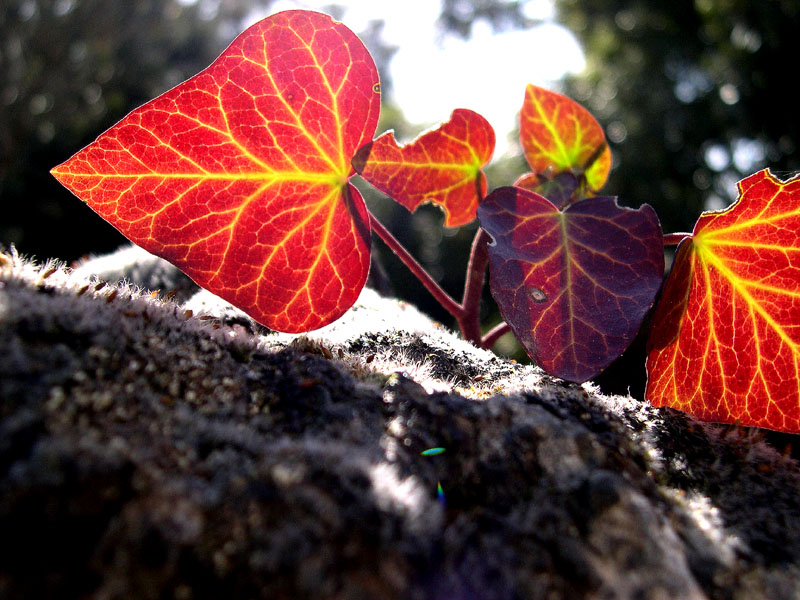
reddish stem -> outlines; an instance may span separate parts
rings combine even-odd
[[[676,233],[664,234],[663,239],[663,244],[666,248],[666,246],[672,246],[677,245],[684,239],[691,237],[691,233],[680,232]]]
[[[491,238],[483,229],[478,228],[473,242],[468,265],[462,304],[458,304],[453,298],[449,296],[409,252],[373,214],[369,212],[371,226],[373,230],[419,280],[434,297],[457,321],[463,338],[483,348],[489,347],[486,343],[487,337],[493,345],[495,339],[508,330],[507,325],[493,337],[491,331],[485,338],[481,338],[480,323],[480,306],[486,271],[489,262],[488,245]]]
[[[511,330],[507,322],[501,322],[483,336],[483,337],[480,341],[480,347],[484,349],[491,349],[500,337]]]
[[[442,289],[439,285],[393,235],[383,225],[370,211],[370,221],[372,229],[409,269],[444,308],[460,322],[463,314],[462,307]]]
[[[491,236],[479,227],[473,241],[467,271],[467,275],[461,307],[463,313],[458,320],[464,339],[481,346],[480,317],[480,307],[482,292],[485,280],[485,275],[489,260],[488,247]]]

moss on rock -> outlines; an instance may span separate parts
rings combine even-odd
[[[354,308],[335,324],[299,337],[269,332],[152,256],[128,252],[68,270],[53,263],[38,266],[10,252],[0,258],[0,598],[481,598],[792,598],[800,594],[800,480],[797,463],[752,429],[698,423],[688,416],[545,377],[538,369],[504,360],[467,344],[408,305],[366,290]],[[439,456],[420,455],[430,447],[446,448]]]

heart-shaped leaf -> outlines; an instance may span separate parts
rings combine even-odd
[[[446,226],[453,227],[474,221],[479,199],[484,197],[488,185],[482,169],[492,157],[495,144],[495,134],[489,123],[477,113],[466,109],[456,109],[449,120],[438,128],[423,134],[412,142],[399,147],[391,130],[359,151],[353,161],[354,168],[364,179],[412,212],[422,203],[430,201],[440,205],[446,213]]]
[[[51,172],[56,178],[132,241],[177,265],[200,285],[231,302],[271,329],[296,332],[318,328],[336,319],[353,304],[365,282],[369,267],[370,237],[368,214],[360,194],[347,180],[352,173],[350,161],[356,150],[373,137],[379,115],[380,93],[377,71],[369,52],[349,29],[327,16],[309,11],[286,11],[263,20],[242,33],[209,68],[128,115],[91,144]]]
[[[586,194],[593,194],[603,186],[607,179],[611,166],[611,153],[601,126],[587,110],[566,96],[529,84],[526,89],[524,100],[520,115],[520,138],[526,158],[534,174],[543,179],[550,179],[560,173],[568,171],[585,178]]]
[[[755,426],[800,433],[800,239],[800,178],[781,183],[765,169],[739,182],[739,200],[724,211],[702,214],[691,237],[680,244],[662,299],[654,315],[655,326],[649,340],[647,399],[657,406],[671,406],[704,420]]]
[[[647,204],[636,210],[619,206],[614,197],[597,197],[576,202],[562,211],[542,196],[521,188],[503,187],[492,192],[479,206],[478,215],[481,225],[493,239],[489,247],[491,290],[503,316],[532,359],[548,373],[570,381],[583,382],[598,374],[623,352],[634,338],[660,287],[664,268],[662,233],[655,211]]]

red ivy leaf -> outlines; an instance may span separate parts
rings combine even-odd
[[[601,126],[587,110],[566,96],[529,84],[526,89],[525,97],[520,115],[520,138],[526,158],[534,174],[548,180],[557,174],[568,171],[585,176],[588,193],[594,193],[604,185],[611,167],[611,153]]]
[[[487,184],[482,168],[490,161],[495,145],[495,134],[489,123],[481,115],[466,109],[455,109],[449,120],[437,129],[423,134],[414,141],[402,147],[398,146],[390,130],[359,151],[353,161],[354,168],[363,178],[412,212],[426,200],[440,204],[446,213],[446,226],[453,227],[465,224],[474,220],[479,199],[485,196]]]
[[[654,329],[649,340],[647,399],[657,406],[670,406],[703,419],[800,433],[800,263],[800,178],[780,183],[766,169],[739,182],[739,200],[724,211],[704,213],[697,222],[692,237],[681,242],[662,298],[654,316]]]
[[[380,105],[378,74],[369,52],[351,31],[326,15],[307,11],[287,11],[272,16],[247,29],[204,71],[133,112],[51,173],[132,241],[178,266],[200,285],[231,302],[271,329],[296,332],[318,328],[336,319],[353,304],[365,282],[369,267],[370,237],[368,214],[359,192],[347,181],[353,172],[349,163],[356,150],[374,136]]]
[[[646,204],[637,210],[618,206],[614,197],[599,197],[578,201],[562,212],[542,196],[521,188],[503,187],[492,192],[478,208],[481,226],[494,238],[489,248],[491,290],[503,316],[532,359],[548,373],[570,381],[583,382],[598,374],[623,352],[634,338],[660,287],[664,268],[662,232],[654,210]]]

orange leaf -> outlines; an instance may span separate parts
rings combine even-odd
[[[601,126],[587,110],[574,101],[560,94],[528,84],[520,116],[520,138],[526,158],[534,173],[547,179],[566,171],[585,176],[589,192],[594,193],[604,185],[611,167],[611,155]]]
[[[325,15],[307,11],[286,11],[263,20],[242,33],[209,68],[128,115],[90,145],[51,172],[56,178],[132,241],[179,266],[200,285],[231,302],[271,329],[303,332],[332,322],[353,304],[365,282],[369,266],[370,238],[368,215],[360,194],[348,181],[352,171],[350,161],[356,150],[374,136],[380,105],[378,74],[369,52],[349,29]]]
[[[702,214],[691,237],[681,243],[661,301],[654,316],[655,327],[649,341],[647,399],[657,406],[671,406],[704,420],[763,427],[799,433],[800,427],[800,178],[781,183],[766,169],[739,182],[739,200],[724,211]]]
[[[495,143],[495,134],[489,123],[477,113],[466,109],[455,109],[449,120],[437,129],[423,134],[414,141],[402,147],[398,145],[391,130],[359,151],[353,161],[354,168],[364,179],[412,212],[426,200],[440,204],[446,213],[446,226],[453,227],[471,222],[475,218],[478,201],[485,196],[487,186],[486,177],[481,170],[491,158]]]

